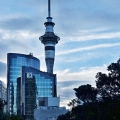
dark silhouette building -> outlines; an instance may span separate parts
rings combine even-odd
[[[36,99],[37,89],[35,77],[31,74],[33,73],[26,73],[25,83],[26,84],[22,85],[22,94],[23,92],[22,96],[25,95],[24,97],[24,101],[22,98],[22,114],[25,118],[25,120],[34,120],[34,110],[36,106]]]

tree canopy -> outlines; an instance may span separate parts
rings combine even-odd
[[[0,99],[0,120],[24,120],[21,116],[15,115],[11,115],[4,113],[4,107],[7,103],[6,104],[5,100]]]
[[[86,85],[82,85],[77,88],[74,88],[75,94],[77,98],[85,103],[96,101],[97,93],[97,89],[88,84]]]
[[[120,59],[116,62],[118,63],[112,63],[107,67],[108,73],[109,74],[105,74],[101,72],[97,73],[96,78],[96,84],[97,88],[99,91],[100,97],[101,95],[102,99],[120,99]]]

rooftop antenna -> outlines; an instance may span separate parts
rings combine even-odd
[[[51,7],[50,3],[52,2],[49,0],[48,1],[48,17],[51,17],[51,12],[50,14],[51,10],[50,7]]]

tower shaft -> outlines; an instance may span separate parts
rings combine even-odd
[[[58,42],[60,39],[55,33],[54,35],[54,30],[53,28],[55,24],[55,23],[52,22],[51,11],[51,5],[50,7],[51,3],[50,0],[48,0],[48,13],[47,22],[44,23],[45,27],[46,27],[45,34],[41,36],[40,36],[39,40],[44,44],[45,48],[45,58],[47,70],[48,73],[52,73],[53,74],[54,61],[55,57],[55,46]]]

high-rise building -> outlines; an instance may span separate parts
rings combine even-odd
[[[34,120],[34,110],[37,105],[36,104],[36,99],[37,89],[36,82],[35,78],[32,73],[26,73],[25,76],[25,80],[20,89],[17,90],[22,92],[19,92],[18,96],[22,96],[20,98],[22,99],[18,99],[19,103],[18,101],[18,106],[21,106],[16,108],[18,108],[18,113],[19,111],[20,110],[21,110],[22,117],[23,115],[25,119],[26,120]],[[19,84],[19,78],[18,80],[18,86]],[[21,109],[19,109],[20,107]]]
[[[0,80],[0,99],[2,99],[5,103],[7,100],[7,88],[5,83]],[[4,107],[4,112],[6,112],[6,104]]]
[[[30,67],[34,68],[38,70],[40,69],[40,63],[39,59],[35,58],[32,54],[27,55],[23,54],[12,53],[8,53],[7,56],[7,104],[8,102],[7,108],[7,112],[11,114],[13,113],[17,114],[17,108],[16,103],[17,103],[16,99],[17,91],[17,78],[20,77],[21,77],[21,67],[24,66]]]
[[[32,73],[26,73],[25,76],[25,81],[23,85],[21,87],[21,78],[20,76],[17,80],[17,99],[16,97],[17,105],[17,114],[22,116],[26,119],[24,120],[33,120],[34,118],[34,110],[37,105],[36,104],[36,100],[37,100],[36,96],[37,92],[36,82],[35,78]]]
[[[44,98],[49,98],[48,102],[46,103],[53,102],[51,103],[55,105],[56,105],[55,103],[56,101],[52,99],[52,102],[51,99],[49,99],[57,96],[56,83],[56,75],[44,72],[41,71],[31,67],[22,66],[21,71],[21,77],[19,78],[17,78],[17,95],[16,99],[17,105],[17,114],[19,114],[25,117],[25,120],[33,120],[33,114],[36,104],[36,107],[40,106],[42,101],[43,102],[44,102]],[[44,103],[43,106],[45,105]]]
[[[22,106],[22,101],[21,100],[22,98],[21,93],[22,95],[21,86],[21,77],[17,78],[17,89],[16,94],[17,92],[16,99],[16,103],[17,111],[17,115],[22,115],[22,110],[21,112]]]
[[[47,68],[47,72],[49,73],[53,73],[53,69],[55,56],[55,46],[58,42],[60,39],[61,38],[57,36],[54,32],[53,28],[55,24],[55,23],[52,22],[51,12],[50,7],[51,9],[50,4],[50,0],[48,0],[48,13],[47,22],[44,23],[44,24],[46,28],[45,34],[41,36],[39,37],[41,38],[39,38],[42,43],[44,44],[45,48],[45,59]]]
[[[7,95],[7,88],[5,84],[5,83],[0,80],[0,98],[6,101]]]
[[[35,77],[37,88],[37,92],[38,92],[37,96],[40,97],[56,97],[57,95],[57,85],[56,80],[57,82],[56,77],[56,75],[55,74],[51,74],[46,72],[43,72],[39,70],[35,69],[31,67],[22,66],[21,78],[22,84],[23,86],[25,82],[25,74],[28,73],[32,73]]]

